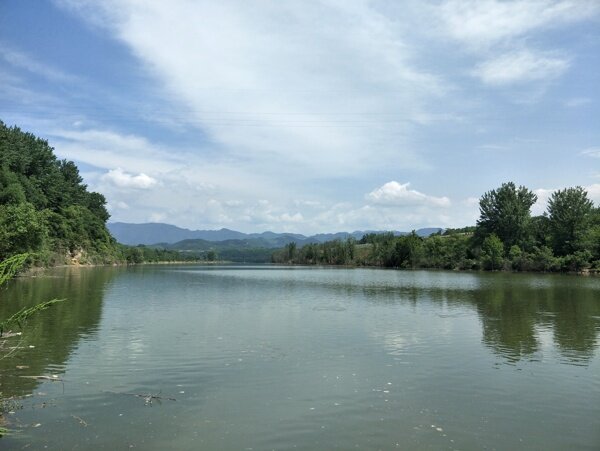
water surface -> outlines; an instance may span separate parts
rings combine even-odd
[[[257,266],[166,266],[123,268],[60,269],[39,278],[17,280],[0,293],[0,317],[4,318],[23,306],[56,297],[68,299],[29,322],[17,355],[0,360],[0,389],[5,396],[20,395],[22,408],[4,417],[14,434],[0,439],[0,448],[13,449],[182,449],[258,450],[269,449],[600,449],[600,279],[573,276]],[[57,376],[58,382],[21,378],[33,375]]]

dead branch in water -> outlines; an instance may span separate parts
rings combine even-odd
[[[176,399],[171,397],[166,397],[160,396],[161,392],[157,394],[145,393],[123,393],[108,391],[111,393],[122,395],[133,396],[145,399],[144,400],[146,405],[151,405],[153,402],[153,400],[158,400],[159,402],[163,400],[176,401]]]
[[[55,382],[64,382],[63,379],[62,379],[55,375],[51,376],[42,375],[38,375],[36,376],[19,376],[19,377],[28,379],[41,380],[47,380]]]

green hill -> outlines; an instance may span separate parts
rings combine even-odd
[[[116,242],[106,228],[106,221],[110,217],[105,207],[106,201],[102,194],[88,191],[75,164],[71,161],[58,159],[48,142],[16,127],[8,127],[0,120],[0,260],[20,252],[33,252],[38,260],[46,264],[68,263],[74,260],[86,263],[109,263],[119,259],[119,252]]]

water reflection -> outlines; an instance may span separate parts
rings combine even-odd
[[[315,290],[316,297],[330,298],[330,302],[311,307],[315,311],[346,311],[346,301],[362,297],[380,305],[408,304],[414,309],[428,305],[436,308],[435,314],[444,318],[474,310],[480,319],[483,344],[510,363],[526,360],[540,360],[543,356],[545,341],[552,340],[555,349],[566,362],[586,365],[594,355],[600,332],[600,280],[577,277],[531,274],[493,274],[430,272],[424,271],[318,270],[282,268],[230,268],[201,270],[204,274],[228,279],[231,284],[247,284],[249,278],[265,288],[274,286],[286,293],[296,290]],[[107,286],[118,272],[135,285],[136,272],[113,268],[65,268],[35,280],[22,279],[11,282],[8,288],[0,292],[0,317],[6,317],[23,307],[31,306],[40,301],[55,298],[67,298],[67,302],[54,306],[51,311],[43,312],[28,324],[23,349],[13,358],[0,360],[0,379],[5,396],[28,394],[36,387],[37,381],[18,378],[23,374],[43,375],[51,367],[53,372],[60,373],[71,352],[80,340],[93,336],[99,326],[102,310],[102,299]],[[176,271],[151,273],[161,283]],[[180,271],[180,275],[191,276],[195,269]],[[25,370],[16,369],[27,365]]]
[[[497,353],[513,361],[525,358],[536,358],[535,354],[541,350],[540,333],[551,329],[555,345],[563,357],[569,360],[580,362],[586,362],[593,356],[600,328],[600,322],[597,317],[600,313],[600,303],[598,299],[598,291],[590,287],[586,279],[564,276],[537,276],[538,280],[531,280],[535,275],[511,275],[515,283],[505,276],[497,277],[482,277],[481,288],[472,293],[470,300],[477,310],[482,322],[484,343]]]
[[[379,305],[409,304],[414,308],[432,304],[444,309],[444,315],[448,315],[447,309],[469,309],[477,312],[480,320],[484,345],[509,362],[516,362],[523,359],[540,359],[543,349],[542,336],[549,331],[556,348],[566,362],[585,364],[593,357],[600,332],[600,278],[543,274],[481,273],[461,273],[441,271],[411,271],[352,269],[281,267],[271,268],[265,267],[244,267],[214,268],[204,273],[234,281],[249,280],[266,285],[283,285],[287,291],[312,289],[316,293],[325,290],[338,300],[347,300],[362,296],[369,302],[375,302]],[[339,305],[327,304],[316,309],[339,309]]]
[[[60,273],[58,278],[19,280],[0,296],[18,302],[0,306],[3,317],[26,305],[54,297],[68,297],[69,301],[44,313],[30,324],[28,340],[18,362],[1,361],[2,390],[12,394],[36,393],[14,417],[26,427],[25,432],[1,440],[6,448],[92,449],[111,448],[176,449],[391,449],[398,443],[413,449],[481,449],[486,448],[593,449],[598,437],[588,418],[598,418],[598,335],[600,330],[599,279],[535,275],[334,269],[141,266],[132,268],[101,268]],[[55,384],[20,379],[17,364],[30,365],[26,374],[64,373],[66,391]],[[159,393],[178,401],[148,406],[135,393]],[[56,401],[53,410],[34,407],[50,400]],[[77,418],[83,418],[90,427],[83,427]]]
[[[0,318],[6,318],[24,307],[31,307],[39,302],[56,298],[65,299],[65,302],[56,304],[48,310],[39,313],[28,321],[22,337],[13,337],[6,340],[6,347],[17,346],[21,347],[14,355],[0,360],[0,389],[4,397],[21,396],[31,393],[38,386],[38,381],[19,377],[25,375],[61,374],[70,355],[81,339],[92,336],[97,329],[101,318],[103,295],[106,288],[117,272],[117,268],[59,268],[35,279],[23,278],[11,281],[6,288],[0,291]]]
[[[398,287],[387,286],[382,288],[368,287],[364,290],[369,299],[380,302],[403,301],[416,305],[427,301],[452,307],[469,306],[477,312],[481,322],[483,343],[494,352],[512,362],[524,359],[539,359],[538,353],[542,350],[541,333],[550,329],[556,347],[564,359],[572,362],[585,363],[591,359],[597,346],[600,332],[600,305],[598,281],[578,277],[531,274],[477,274],[472,276],[477,280],[477,284],[457,284],[453,282],[442,283],[436,282],[427,287],[421,286],[421,282],[410,278]],[[433,280],[438,273],[433,273]],[[464,275],[456,275],[458,279]]]

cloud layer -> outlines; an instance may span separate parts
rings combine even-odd
[[[72,159],[82,168],[86,184],[106,195],[114,220],[142,222],[157,219],[193,228],[235,227],[247,231],[272,229],[310,233],[345,229],[410,229],[425,226],[462,226],[475,222],[478,195],[508,180],[534,187],[585,185],[595,189],[590,181],[600,136],[593,120],[600,100],[592,75],[597,72],[598,32],[593,28],[600,15],[600,4],[595,0],[407,0],[403,2],[362,0],[270,1],[226,1],[54,0],[55,10],[80,26],[76,33],[52,21],[50,34],[28,29],[33,38],[0,36],[0,115],[48,139],[60,157]],[[65,44],[81,38],[99,48],[91,62],[85,49]],[[96,73],[111,67],[104,79]]]
[[[117,187],[122,188],[148,189],[154,186],[158,183],[157,180],[143,173],[135,175],[127,173],[120,168],[118,168],[109,171],[102,176],[102,180],[113,184]]]
[[[449,198],[445,197],[436,197],[427,195],[417,191],[409,189],[410,183],[401,184],[395,181],[391,181],[371,192],[366,196],[367,200],[379,205],[384,205],[404,207],[429,206],[434,207],[449,207],[451,203]]]

